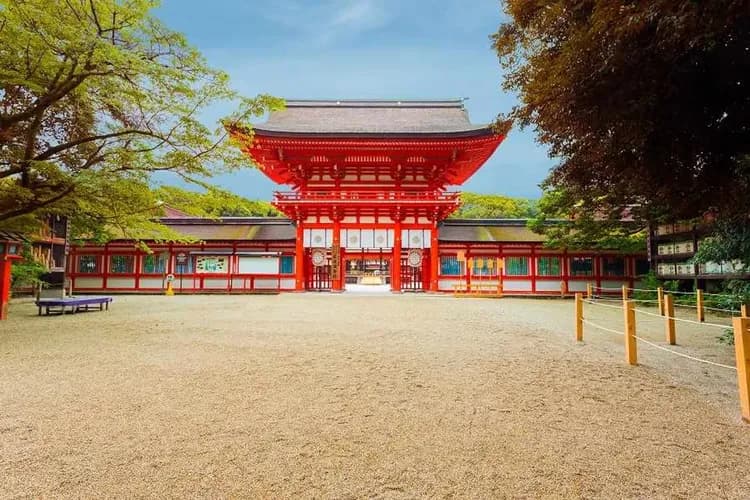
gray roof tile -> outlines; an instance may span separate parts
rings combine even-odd
[[[476,125],[471,123],[462,100],[424,101],[374,101],[356,100],[322,101],[288,100],[284,110],[271,113],[266,123],[255,125],[256,131],[263,133],[294,134],[345,135],[385,135],[389,134],[402,135],[476,134],[484,131],[491,133],[489,125]]]

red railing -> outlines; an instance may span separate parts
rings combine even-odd
[[[274,202],[292,202],[297,203],[326,201],[327,202],[401,202],[422,203],[426,202],[433,203],[456,203],[459,199],[460,193],[456,192],[424,191],[306,191],[302,192],[274,192]]]

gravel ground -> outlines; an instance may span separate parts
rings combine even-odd
[[[572,341],[572,301],[516,299],[460,299],[423,295],[387,296],[288,294],[276,296],[118,296],[110,311],[40,318],[29,301],[13,302],[10,320],[0,324],[0,497],[299,497],[303,498],[534,497],[749,498],[750,426],[739,421],[735,371],[698,363],[639,345],[639,367],[625,365],[621,337],[587,328],[583,344]],[[678,351],[733,365],[733,349],[715,342],[720,329],[678,324]],[[586,317],[604,326],[621,329],[622,311],[587,304]],[[639,314],[639,335],[663,342],[662,320]]]

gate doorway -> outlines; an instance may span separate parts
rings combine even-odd
[[[309,291],[330,291],[332,288],[331,257],[330,252],[323,250],[321,258],[321,249],[305,249],[305,289]],[[314,256],[315,251],[318,255]]]
[[[345,260],[345,288],[347,291],[376,292],[388,292],[390,289],[391,277],[391,267],[392,254],[389,252],[352,252],[351,250],[347,252]]]

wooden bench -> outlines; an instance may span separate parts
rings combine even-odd
[[[90,307],[97,306],[99,311],[108,310],[110,304],[114,299],[109,296],[92,296],[86,297],[83,296],[79,297],[51,298],[41,298],[36,301],[36,305],[38,308],[38,315],[41,316],[44,308],[45,315],[54,314],[60,315],[65,314],[66,309],[70,308],[69,312],[74,314],[83,311],[89,311]]]

